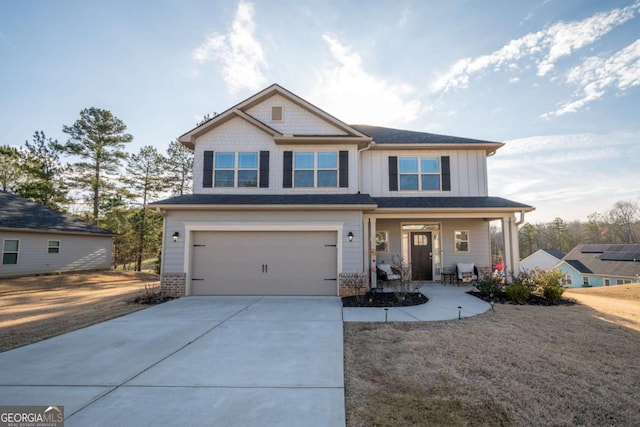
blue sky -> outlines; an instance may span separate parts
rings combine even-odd
[[[157,0],[153,2],[123,1],[0,0],[0,144],[20,145],[37,130],[63,142],[62,126],[74,123],[81,109],[93,106],[108,109],[124,121],[135,138],[130,153],[149,143],[164,151],[170,141],[193,127],[204,114],[223,111],[275,81],[349,124],[369,124],[505,142],[506,146],[488,161],[490,194],[528,203],[538,207],[526,220],[540,222],[556,218],[585,220],[592,211],[604,212],[618,200],[640,200],[640,0],[580,1],[576,0],[502,1],[339,1],[319,0],[221,1]]]

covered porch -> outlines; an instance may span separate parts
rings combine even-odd
[[[483,207],[466,208],[453,206],[436,208],[413,208],[389,206],[390,202],[397,205],[402,204],[401,200],[384,203],[374,211],[366,212],[363,217],[364,244],[363,269],[369,273],[371,287],[378,287],[377,268],[379,264],[402,265],[414,283],[443,282],[443,273],[453,273],[457,263],[473,263],[478,270],[479,278],[493,270],[491,248],[490,223],[497,220],[501,223],[504,255],[505,272],[519,271],[519,259],[518,226],[524,222],[525,212],[533,210],[530,206],[518,204],[500,198],[501,205],[516,204],[517,206]],[[484,199],[486,205],[489,198],[464,198],[468,199]],[[453,200],[448,203],[454,205],[461,200]]]

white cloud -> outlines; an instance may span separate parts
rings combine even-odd
[[[421,108],[421,103],[415,94],[413,87],[403,83],[394,83],[372,75],[364,69],[360,55],[356,53],[336,39],[325,34],[323,38],[329,47],[332,57],[332,64],[318,73],[318,80],[309,98],[315,103],[343,120],[353,124],[369,124],[385,126],[399,126],[410,122],[416,118]]]
[[[234,93],[241,89],[257,90],[265,84],[266,80],[261,69],[268,65],[262,46],[254,36],[255,26],[253,19],[254,11],[252,3],[240,1],[230,32],[223,34],[215,33],[207,37],[204,43],[193,51],[192,56],[198,63],[204,63],[214,60],[222,66],[222,75],[231,92]]]
[[[546,118],[555,115],[560,115],[577,111],[589,103],[600,98],[605,94],[605,90],[612,87],[623,90],[640,85],[640,38],[632,44],[617,52],[609,58],[593,57],[588,58],[580,65],[571,69],[567,75],[567,83],[573,84],[579,87],[578,92],[578,99],[567,102],[556,110],[542,116]]]
[[[632,5],[622,8],[596,14],[581,21],[567,22],[558,22],[545,29],[527,34],[522,37],[509,42],[501,48],[488,55],[484,55],[474,58],[464,58],[456,62],[446,74],[438,78],[431,86],[432,92],[445,92],[456,89],[468,87],[471,75],[489,69],[495,71],[505,67],[511,67],[522,59],[532,59],[537,65],[537,74],[542,77],[549,73],[560,58],[570,55],[575,51],[598,40],[614,28],[634,18],[640,10],[640,1]]]

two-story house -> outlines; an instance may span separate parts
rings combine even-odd
[[[178,140],[194,152],[194,193],[150,204],[164,217],[161,282],[164,293],[180,295],[341,295],[341,277],[359,272],[376,287],[376,264],[401,261],[410,266],[412,281],[440,281],[443,269],[452,268],[458,262],[474,263],[481,271],[491,269],[489,221],[502,220],[507,271],[518,271],[518,224],[524,220],[524,213],[533,210],[531,206],[488,195],[486,158],[496,152],[503,143],[362,125],[348,125],[278,85],[274,84],[182,135]]]

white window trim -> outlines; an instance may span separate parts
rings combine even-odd
[[[213,188],[224,189],[255,189],[260,187],[260,153],[257,151],[215,151],[214,154],[213,170],[212,185]],[[234,153],[234,168],[215,168],[215,156],[219,153]],[[244,171],[249,170],[251,171],[256,170],[256,186],[249,187],[247,186],[239,186],[238,174],[240,170]],[[216,171],[231,171],[232,169],[234,173],[234,186],[216,186]],[[246,154],[244,153],[257,154],[257,165],[256,169],[243,168],[239,168],[239,154]]]
[[[587,286],[590,285],[589,281],[589,277],[587,276],[582,276],[582,284],[583,286]]]
[[[60,254],[61,248],[61,241],[59,240],[48,240],[47,243],[47,254]],[[51,246],[50,245],[51,242],[58,242],[58,245],[53,247]],[[57,250],[57,252],[51,252],[48,250],[54,248],[58,249]]]
[[[397,160],[398,162],[397,166],[398,176],[398,191],[403,192],[414,192],[418,191],[423,192],[442,192],[442,169],[441,158],[438,156],[398,156]],[[409,159],[413,158],[417,159],[418,167],[418,173],[402,173],[400,165],[402,159]],[[422,189],[422,175],[437,175],[439,178],[439,189]],[[418,189],[401,189],[401,176],[406,175],[417,175],[418,179]],[[422,159],[437,159],[438,163],[439,169],[438,173],[431,173],[433,172],[423,173],[422,170]]]
[[[20,239],[3,239],[2,246],[1,256],[0,261],[0,265],[18,265],[20,260]],[[4,250],[6,241],[17,241],[18,243],[18,250],[16,251],[6,251]],[[15,253],[16,255],[16,263],[14,264],[5,264],[4,261],[4,257],[5,253]]]
[[[566,274],[565,277],[565,281],[567,285],[571,285],[573,284],[572,281],[572,275],[570,274]]]
[[[471,252],[470,243],[470,235],[469,230],[454,230],[454,252],[467,253]],[[460,240],[460,242],[466,242],[467,244],[467,249],[465,250],[459,250],[457,245],[458,241],[457,236],[458,233],[466,233],[467,239],[465,240]]]
[[[339,188],[339,151],[328,150],[326,151],[293,151],[292,178],[292,188],[295,189],[335,189]],[[313,187],[306,187],[296,186],[295,177],[295,171],[313,171],[313,177],[314,183]],[[336,186],[318,186],[318,171],[335,171],[336,175]],[[318,163],[318,153],[334,153],[336,156],[336,168],[319,168]],[[313,154],[314,160],[314,164],[313,168],[296,168],[296,162],[295,158],[297,153],[309,153]]]

